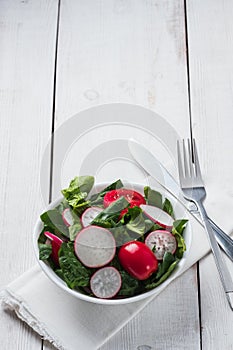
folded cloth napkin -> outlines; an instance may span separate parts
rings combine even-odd
[[[53,283],[49,279],[41,270],[39,265],[31,269],[6,287],[0,294],[0,298],[4,307],[13,310],[20,319],[24,321],[40,335],[59,349],[66,350],[81,349],[96,350],[138,313],[170,283],[166,281],[156,289],[155,294],[151,297],[144,300],[122,305],[107,306],[88,302],[78,299],[68,294]],[[193,234],[190,251],[179,275],[185,271],[209,251],[209,245],[203,228],[200,224],[191,214],[187,214],[191,225]]]

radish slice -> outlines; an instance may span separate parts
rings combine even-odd
[[[62,217],[64,224],[68,227],[73,225],[74,221],[72,216],[71,211],[69,208],[66,208],[62,213]]]
[[[44,232],[44,234],[48,239],[49,241],[48,243],[46,240],[46,244],[49,244],[49,242],[52,246],[52,252],[51,256],[54,262],[58,265],[59,265],[59,258],[58,253],[61,246],[63,242],[60,238],[53,234],[48,231]]]
[[[95,206],[86,209],[83,213],[81,217],[81,222],[83,227],[86,227],[91,224],[91,223],[96,217],[103,209],[99,207]]]
[[[76,254],[79,259],[84,265],[88,267],[95,268],[101,267],[109,263],[113,258],[115,254],[116,250],[116,243],[112,233],[108,230],[104,228],[93,225],[84,228],[80,231],[76,237],[74,244],[74,249]]]
[[[177,246],[177,244],[176,239],[174,235],[167,231],[161,230],[157,230],[152,232],[147,236],[145,240],[145,244],[153,251],[155,255],[158,260],[162,260],[165,253],[165,252],[169,252],[173,254],[175,253]]]
[[[90,282],[90,286],[92,291],[95,296],[99,298],[108,299],[114,297],[119,291],[121,287],[121,276],[117,269],[113,267],[105,267],[96,271],[91,278]]]
[[[143,211],[148,217],[150,219],[154,222],[158,224],[162,227],[168,229],[172,229],[173,224],[174,220],[169,214],[157,207],[150,205],[140,205],[140,207]]]

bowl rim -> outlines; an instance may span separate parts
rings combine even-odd
[[[37,241],[40,233],[43,227],[43,224],[40,218],[38,218],[35,224],[33,232],[33,246],[36,259],[38,263],[42,270],[51,281],[66,292],[75,297],[79,299],[97,304],[108,305],[119,305],[126,304],[143,300],[160,293],[172,280],[179,276],[180,273],[184,267],[187,256],[191,248],[192,240],[192,229],[189,221],[184,234],[185,234],[186,251],[185,251],[183,256],[178,265],[171,275],[159,286],[147,292],[134,296],[125,298],[113,299],[104,299],[98,298],[83,294],[77,290],[70,289],[62,279],[54,272],[50,266],[43,261],[39,259],[39,250]],[[128,182],[124,181],[123,182],[125,188],[127,185],[133,186],[137,191],[141,192],[145,185],[141,183]],[[44,212],[53,208],[59,204],[64,197],[60,196],[49,204],[44,210]],[[167,198],[174,204],[175,197],[173,197],[167,192],[164,189],[153,186],[153,189],[158,190],[164,197],[165,193]],[[105,187],[109,185],[109,182],[99,182],[94,185],[90,193],[92,193],[97,187],[99,191],[100,189]],[[181,209],[182,206],[184,213],[189,211],[177,201],[176,202]]]

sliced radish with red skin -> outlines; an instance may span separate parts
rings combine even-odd
[[[162,260],[165,253],[165,252],[169,252],[173,254],[175,253],[177,247],[177,243],[176,239],[174,235],[168,231],[161,230],[157,230],[152,232],[147,236],[145,240],[145,244],[153,251],[155,255],[158,260]]]
[[[67,227],[72,226],[74,222],[70,208],[66,208],[62,213],[62,218],[64,223]]]
[[[112,267],[105,267],[96,271],[91,278],[90,282],[90,286],[92,291],[95,296],[102,299],[106,299],[113,298],[119,291],[121,287],[122,279],[121,281],[121,276],[119,272],[116,268]]]
[[[83,227],[86,227],[91,224],[91,223],[96,217],[103,209],[99,207],[95,206],[92,207],[88,208],[87,208],[83,213],[81,217],[81,222]]]
[[[154,222],[158,224],[162,227],[169,230],[172,229],[173,224],[174,220],[169,214],[157,207],[150,205],[140,205],[140,207],[143,211],[146,216]]]
[[[101,267],[107,264],[112,260],[115,255],[116,249],[116,242],[111,232],[104,228],[95,225],[91,225],[84,228],[80,231],[76,237],[74,244],[74,249],[77,256],[80,261],[86,266],[92,268],[96,268]]]
[[[51,243],[52,247],[52,252],[51,257],[56,264],[59,265],[59,254],[58,256],[59,250],[63,242],[60,238],[53,234],[48,231],[45,231],[44,234],[48,239]],[[46,243],[47,244],[48,244],[47,240]]]

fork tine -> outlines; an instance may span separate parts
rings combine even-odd
[[[177,141],[177,148],[178,164],[178,168],[180,181],[183,181],[184,179],[184,175],[182,161],[180,146],[180,143],[178,139]]]
[[[192,159],[192,151],[191,142],[189,138],[187,139],[188,145],[189,160],[190,176],[193,177],[194,175],[194,171]]]
[[[194,138],[193,140],[193,147],[194,157],[195,173],[196,177],[198,177],[201,181],[202,179],[200,167],[200,163],[199,162],[197,150],[196,146],[196,142]]]

